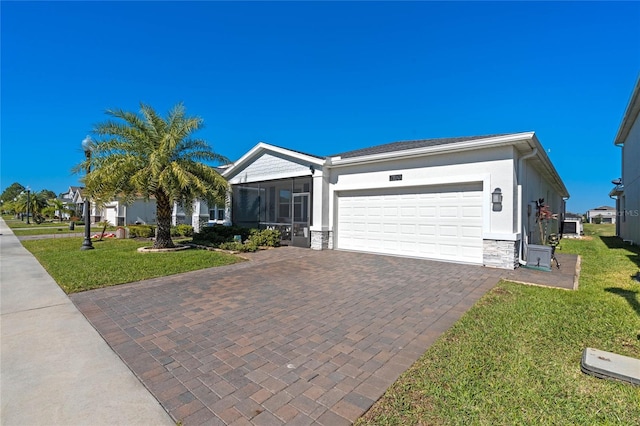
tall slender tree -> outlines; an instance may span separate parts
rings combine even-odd
[[[76,167],[74,171],[91,170],[83,179],[89,195],[98,202],[120,197],[129,202],[136,198],[155,199],[156,205],[157,234],[153,248],[174,248],[170,233],[173,202],[190,206],[195,199],[211,199],[224,200],[228,186],[226,181],[213,167],[203,162],[222,164],[228,162],[225,157],[214,152],[205,140],[192,137],[193,133],[203,128],[204,122],[200,117],[186,117],[184,105],[178,104],[164,117],[159,116],[151,106],[141,103],[140,113],[136,113],[119,110],[109,110],[105,113],[112,118],[95,126],[94,132],[98,139],[94,142],[90,157]]]

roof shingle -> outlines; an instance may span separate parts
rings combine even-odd
[[[402,141],[390,143],[341,153],[330,156],[331,157],[339,156],[342,158],[351,158],[399,151],[436,146],[488,138],[502,136],[507,134],[493,134],[491,135],[474,136],[445,138],[429,139]]]

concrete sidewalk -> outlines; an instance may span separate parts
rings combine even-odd
[[[175,424],[157,401],[111,349],[32,255],[23,246],[1,218],[0,221],[0,425],[171,425]]]

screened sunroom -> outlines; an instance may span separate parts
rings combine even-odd
[[[253,228],[266,229],[277,229],[281,231],[282,244],[304,247],[310,247],[310,236],[312,188],[312,180],[310,176],[283,179],[248,183],[233,184],[232,205],[232,221],[234,225]]]

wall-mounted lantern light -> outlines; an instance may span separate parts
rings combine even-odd
[[[316,174],[315,173],[315,169],[314,165],[310,164],[312,165],[309,165],[309,169],[312,175]]]
[[[493,207],[493,211],[501,211],[502,209],[502,204],[503,196],[500,188],[495,188],[492,194],[491,195],[491,199]]]

